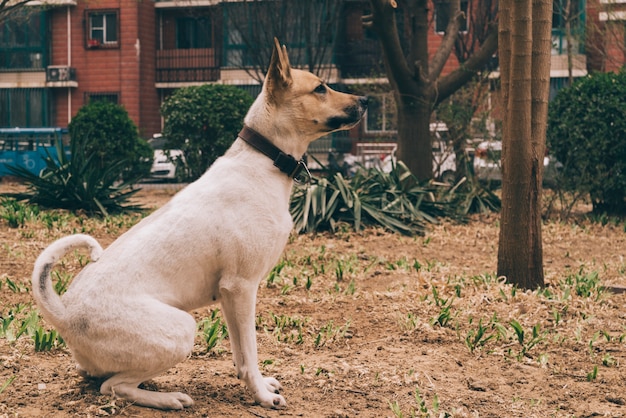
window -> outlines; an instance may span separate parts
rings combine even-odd
[[[35,88],[11,88],[7,89],[0,89],[0,127],[39,127],[48,125],[48,97],[45,89]]]
[[[201,17],[197,18],[189,17],[181,17],[176,20],[176,28],[177,32],[176,39],[178,49],[207,48],[211,48],[213,43],[212,40],[212,32],[211,21],[209,17]]]
[[[88,103],[96,101],[107,101],[114,104],[119,104],[119,94],[116,92],[89,92],[85,94],[85,103]]]
[[[41,69],[47,67],[48,56],[47,39],[46,35],[47,31],[47,21],[43,12],[36,12],[29,10],[24,10],[32,8],[24,8],[13,12],[4,20],[0,24],[0,68],[5,69]]]
[[[91,48],[102,47],[118,47],[118,15],[117,11],[109,11],[103,12],[99,11],[97,12],[88,12],[88,33],[87,46]]]
[[[435,31],[439,33],[445,33],[445,31],[450,19],[450,5],[449,1],[445,0],[435,0]],[[468,0],[461,0],[460,4],[460,8],[464,15],[460,27],[460,31],[467,31],[468,2]]]
[[[365,121],[365,131],[369,133],[397,133],[397,124],[396,107],[394,99],[391,93],[386,94],[372,95],[368,95],[369,98]]]
[[[552,28],[552,55],[567,54],[568,44],[568,38],[571,43],[572,49],[575,53],[583,53],[584,43],[583,38],[585,19],[584,10],[585,6],[582,0],[555,0],[553,3]],[[571,36],[567,37],[565,28],[569,22],[571,32]]]
[[[301,2],[255,1],[231,2],[222,2],[224,6],[224,48],[225,66],[230,67],[253,66],[257,67],[266,65],[271,53],[272,38],[267,35],[274,32],[287,47],[291,63],[295,67],[332,63],[331,47],[336,34],[338,21],[335,17],[334,11],[327,0],[310,0]],[[320,36],[310,34],[322,34]]]

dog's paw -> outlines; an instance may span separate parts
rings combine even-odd
[[[278,394],[281,389],[282,391],[282,387],[278,380],[274,378],[270,377],[265,377],[264,380],[265,385],[268,391],[273,393]]]
[[[279,392],[282,388],[281,384],[275,378],[269,377],[263,377],[264,390],[261,390],[255,394],[255,400],[262,406],[266,408],[277,409],[283,408],[287,406],[287,404],[283,396],[280,395]]]
[[[183,409],[184,407],[188,407],[193,405],[194,403],[193,399],[189,396],[183,393],[177,392],[172,392],[171,394],[181,407],[175,409]]]
[[[266,408],[275,409],[279,409],[286,408],[287,404],[283,396],[273,393],[269,392],[265,392],[261,394],[257,393],[255,396],[255,400],[262,406]]]
[[[187,407],[192,406],[194,402],[191,397],[183,393],[177,392],[171,392],[163,393],[155,392],[160,394],[159,398],[155,398],[153,404],[147,405],[161,409],[168,410],[181,410]]]

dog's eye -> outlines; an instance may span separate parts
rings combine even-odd
[[[318,94],[322,94],[326,93],[327,90],[325,85],[324,84],[320,84],[315,88],[313,92]]]

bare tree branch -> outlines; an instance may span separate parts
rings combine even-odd
[[[242,62],[228,62],[227,64],[236,65],[247,72],[254,79],[261,83],[267,68],[271,54],[274,37],[287,44],[292,64],[297,67],[303,67],[323,78],[328,78],[330,74],[330,57],[335,44],[342,4],[342,0],[278,0],[270,2],[261,0],[246,0],[235,3],[225,3],[225,23],[229,28],[229,43],[244,46],[239,50],[227,51]]]
[[[34,0],[0,0],[0,22],[8,18],[14,12],[32,2]]]
[[[452,0],[449,4],[449,16],[454,16],[449,21],[442,41],[432,59],[431,58],[428,77],[429,81],[434,82],[440,75],[454,47],[464,15],[460,8],[460,0]]]
[[[452,94],[471,79],[478,72],[483,70],[498,48],[498,32],[495,22],[491,27],[489,34],[483,43],[480,49],[473,54],[455,70],[447,75],[439,79],[437,83],[437,96],[435,104],[440,103]]]
[[[385,64],[388,69],[388,73],[391,83],[396,85],[400,91],[412,90],[413,79],[422,80],[422,74],[413,74],[408,65],[403,52],[399,36],[395,17],[394,8],[388,0],[371,0],[373,11],[372,15],[364,17],[364,22],[366,25],[371,21],[371,27],[378,35],[383,49],[385,60]]]

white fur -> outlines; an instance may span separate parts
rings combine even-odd
[[[197,325],[188,311],[219,302],[228,326],[230,343],[238,377],[244,380],[257,402],[266,407],[277,408],[286,406],[285,400],[277,391],[282,387],[274,378],[263,378],[258,368],[255,328],[255,304],[258,285],[278,260],[293,228],[288,204],[293,180],[278,170],[268,158],[238,139],[226,154],[217,160],[203,176],[180,192],[168,203],[125,233],[104,251],[90,236],[78,235],[62,238],[43,251],[36,262],[33,277],[34,294],[45,318],[55,326],[66,341],[81,371],[92,376],[108,377],[101,387],[101,392],[128,399],[140,405],[164,409],[181,409],[194,403],[186,394],[146,391],[137,387],[140,383],[162,373],[191,354]],[[269,74],[263,90],[246,116],[246,124],[269,138],[285,151],[299,158],[311,141],[324,134],[319,122],[315,101],[307,97],[304,107],[295,91],[306,90],[314,78],[312,90],[320,81],[312,74],[290,69],[285,50],[277,45],[270,69],[287,70],[288,78],[279,80],[287,87],[279,87]],[[48,274],[52,266],[67,250],[87,246],[98,261],[88,264],[73,281],[67,292],[60,298],[53,291]],[[354,96],[333,92],[335,99],[324,98],[324,112],[345,115],[346,103],[357,104],[361,117],[364,103]],[[299,121],[299,128],[294,128],[293,117]]]

